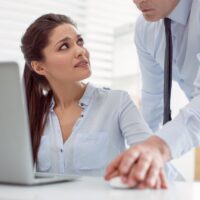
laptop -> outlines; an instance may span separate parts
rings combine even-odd
[[[21,184],[26,185],[30,185],[50,183],[57,182],[66,181],[70,181],[74,180],[79,177],[75,175],[63,175],[42,173],[34,174],[34,167],[32,155],[32,151],[30,134],[29,129],[28,117],[24,87],[24,83],[20,74],[20,69],[18,64],[14,62],[0,62],[0,183]]]

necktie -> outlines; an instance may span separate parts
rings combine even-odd
[[[171,95],[172,77],[172,63],[173,49],[172,45],[171,28],[171,21],[169,18],[165,18],[164,21],[165,28],[166,44],[165,52],[164,71],[164,109],[163,124],[171,120],[171,112],[170,105]]]

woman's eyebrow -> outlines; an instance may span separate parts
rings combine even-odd
[[[71,38],[67,36],[68,37],[65,37],[57,42],[56,45],[63,42],[64,41],[70,41],[71,39]]]
[[[68,36],[67,36],[57,42],[56,45],[63,42],[64,41],[69,41],[73,39]],[[78,34],[77,37],[78,39],[83,37],[80,35],[82,34]]]

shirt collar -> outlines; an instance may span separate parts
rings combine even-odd
[[[88,106],[93,95],[95,90],[95,88],[91,83],[87,83],[85,91],[83,95],[79,101],[80,106],[82,103],[84,106]]]
[[[54,97],[52,97],[50,105],[50,112],[54,112],[54,109],[53,111],[55,104],[55,102]]]
[[[79,105],[82,107],[88,106],[92,96],[93,96],[94,90],[95,92],[95,88],[91,83],[87,83],[85,91],[83,95],[79,101]],[[55,111],[53,110],[55,105],[55,101],[53,97],[50,104],[50,111],[53,112]]]
[[[176,7],[168,17],[169,18],[174,21],[183,25],[186,25],[188,18],[190,14],[192,4],[193,0],[180,0],[180,1]]]

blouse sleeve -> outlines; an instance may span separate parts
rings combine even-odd
[[[121,107],[119,115],[119,121],[120,127],[122,134],[126,141],[128,145],[133,145],[142,141],[143,141],[149,137],[151,132],[150,129],[144,120],[133,101],[127,92],[124,92],[121,98]]]

